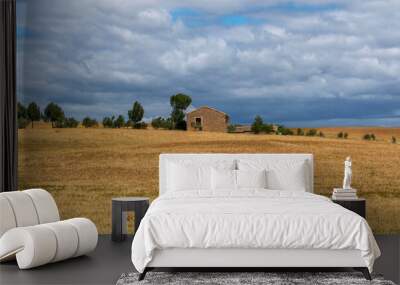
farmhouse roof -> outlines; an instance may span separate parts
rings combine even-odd
[[[208,109],[218,112],[222,114],[224,114],[224,115],[229,117],[229,115],[224,112],[221,111],[211,107],[207,106],[202,106],[188,113],[189,114],[193,112],[197,111],[201,109]]]

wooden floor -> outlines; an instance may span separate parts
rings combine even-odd
[[[96,250],[89,255],[28,270],[19,270],[15,262],[11,262],[0,264],[0,285],[19,284],[115,284],[121,274],[125,272],[133,272],[134,268],[131,262],[130,255],[131,239],[118,243],[112,242],[109,235],[103,235],[99,237],[99,242]],[[375,265],[374,272],[383,274],[385,278],[393,281],[396,283],[400,283],[400,235],[378,235],[376,238],[383,255],[376,261]]]

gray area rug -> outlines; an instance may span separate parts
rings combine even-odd
[[[382,276],[373,275],[373,281],[366,280],[360,272],[320,272],[316,273],[308,272],[222,272],[148,272],[144,280],[138,281],[139,273],[134,273],[122,274],[116,285],[129,285],[138,284],[142,285],[149,284],[155,284],[159,285],[168,284],[211,284],[216,285],[220,284],[224,285],[237,284],[263,284],[272,285],[281,284],[285,285],[310,284],[344,285],[348,284],[389,285],[396,285],[392,281],[384,280]]]

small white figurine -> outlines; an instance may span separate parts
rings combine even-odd
[[[343,189],[353,189],[351,188],[352,172],[352,161],[350,156],[348,156],[345,161],[344,164],[345,165],[344,170],[344,176],[343,185]]]

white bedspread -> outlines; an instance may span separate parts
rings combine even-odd
[[[322,196],[304,192],[248,189],[248,191],[237,191],[229,193],[222,193],[217,197],[205,194],[200,195],[196,192],[185,192],[185,197],[166,194],[154,200],[142,221],[134,238],[132,246],[132,261],[136,269],[141,273],[151,260],[155,249],[176,248],[243,248],[338,249],[359,249],[367,266],[372,273],[373,262],[381,254],[370,228],[365,219],[354,213],[332,202],[327,198]]]

